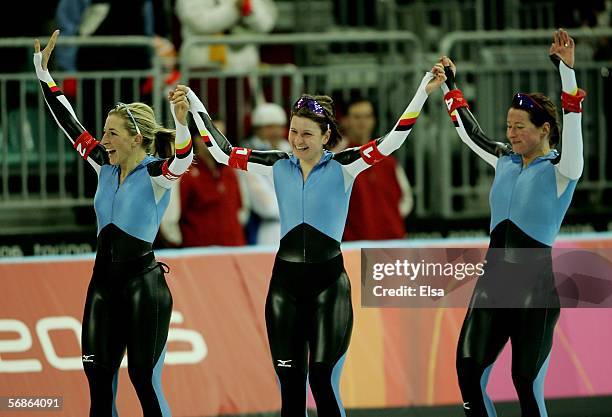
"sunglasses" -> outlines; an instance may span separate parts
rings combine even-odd
[[[307,107],[310,111],[320,116],[324,117],[328,117],[328,113],[325,108],[320,105],[316,100],[303,96],[294,103],[293,109],[296,111],[303,107]]]
[[[129,108],[125,103],[119,102],[118,102],[115,107],[116,109],[119,108],[124,108],[126,111],[134,126],[137,133],[137,134],[141,134],[140,130]]]
[[[517,107],[521,109],[528,110],[533,110],[533,111],[546,113],[543,107],[532,98],[529,94],[523,93],[516,93],[513,99],[513,104]]]

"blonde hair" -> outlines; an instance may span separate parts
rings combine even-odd
[[[133,123],[136,123],[143,139],[142,146],[147,153],[156,155],[162,158],[170,158],[174,153],[175,130],[166,128],[157,123],[153,109],[148,104],[138,102],[122,105],[118,105],[109,112],[109,115],[117,115],[123,119],[126,127],[132,136],[139,133]]]

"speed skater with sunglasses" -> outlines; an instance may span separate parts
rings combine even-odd
[[[445,79],[443,65],[437,64],[424,77],[408,107],[389,133],[360,147],[350,148],[336,154],[329,151],[340,139],[332,99],[327,96],[302,95],[292,106],[288,138],[292,152],[262,151],[232,146],[213,124],[205,107],[191,90],[179,85],[176,90],[186,92],[191,105],[190,111],[209,150],[218,162],[252,173],[272,177],[280,212],[281,238],[272,273],[265,309],[267,332],[273,363],[280,387],[282,417],[305,416],[308,379],[320,417],[339,417],[345,415],[339,392],[340,375],[349,344],[353,321],[350,283],[344,267],[340,245],[346,220],[352,186],[356,176],[400,147],[411,131],[430,92],[441,86]]]
[[[516,93],[508,109],[506,134],[509,144],[492,140],[482,131],[454,80],[456,67],[448,57],[441,58],[448,78],[443,88],[449,113],[460,137],[474,152],[495,169],[495,176],[490,194],[491,219],[490,228],[490,241],[484,275],[478,280],[459,336],[456,364],[465,415],[469,417],[496,417],[494,405],[485,390],[492,366],[509,339],[512,345],[512,379],[517,392],[523,417],[547,417],[543,386],[550,358],[554,329],[560,313],[559,299],[554,283],[551,250],[583,169],[583,148],[581,128],[582,101],[587,93],[578,88],[574,71],[574,41],[565,30],[555,30],[549,56],[560,72],[562,92],[563,128],[560,134],[556,107],[548,97],[539,93]],[[554,149],[561,141],[562,153]]]
[[[170,411],[161,389],[161,372],[164,360],[172,306],[172,297],[165,279],[167,265],[156,261],[152,246],[163,214],[169,202],[171,188],[191,164],[193,156],[191,138],[186,122],[189,104],[184,93],[176,92],[168,96],[177,131],[158,126],[152,109],[144,103],[118,104],[109,112],[105,122],[102,140],[98,142],[79,122],[72,107],[49,73],[47,64],[60,32],[56,30],[42,52],[39,40],[35,41],[34,66],[49,110],[78,153],[96,172],[98,180],[94,203],[98,226],[96,257],[85,303],[82,327],[82,361],[90,391],[90,416],[118,416],[115,402],[119,367],[127,348],[129,375],[141,404],[144,417],[169,417]]]

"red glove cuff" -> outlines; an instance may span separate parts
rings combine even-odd
[[[252,149],[237,147],[233,147],[229,159],[229,166],[233,168],[240,169],[246,171],[247,169],[247,165],[249,157],[252,151]]]
[[[462,91],[458,89],[454,89],[449,91],[444,97],[445,102],[447,106],[449,115],[453,112],[458,108],[463,107],[469,108],[468,102],[464,99]]]
[[[383,160],[385,157],[378,149],[376,140],[373,140],[364,145],[360,146],[360,152],[361,156],[365,162],[369,165],[373,165]]]
[[[82,157],[82,158],[86,160],[91,151],[100,143],[94,138],[85,130],[76,140],[73,146]]]
[[[577,95],[573,95],[562,91],[561,99],[562,103],[562,107],[565,112],[582,113],[582,102],[586,96],[586,92],[582,89],[578,89]]]
[[[165,160],[163,164],[162,165],[162,175],[167,179],[173,181],[177,180],[180,176],[170,171],[169,166],[169,161],[171,160]]]

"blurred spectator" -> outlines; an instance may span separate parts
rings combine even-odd
[[[175,247],[220,246],[240,246],[246,244],[242,223],[246,221],[247,206],[243,206],[243,192],[235,171],[230,167],[216,163],[201,138],[195,126],[189,125],[196,152],[194,164],[189,171],[182,176],[178,184],[171,189],[170,203],[161,223],[160,230],[161,240],[164,246]],[[225,127],[221,120],[215,120],[214,124],[224,133]]]
[[[59,0],[56,12],[56,18],[58,27],[64,36],[112,35],[126,32],[101,28],[103,22],[114,18],[111,14],[111,2],[98,2],[94,0]],[[167,17],[172,12],[166,9],[166,2],[162,0],[145,0],[131,3],[141,8],[139,13],[137,9],[131,11],[142,17],[142,28],[134,30],[132,34],[137,35],[154,36],[155,48],[156,53],[162,60],[163,65],[168,69],[174,68],[176,61],[176,54],[173,43],[171,42],[170,23]],[[60,45],[57,49],[58,64],[61,70],[77,71],[77,47]],[[109,65],[110,70],[120,67],[123,63]],[[113,21],[112,28],[121,29],[117,21]],[[95,61],[96,67],[100,68],[100,63]],[[139,66],[131,66],[127,69],[139,68]],[[129,58],[127,62],[133,62]]]
[[[256,33],[266,33],[271,31],[275,24],[278,13],[277,8],[273,0],[176,0],[176,13],[181,24],[182,37],[184,42],[198,36],[229,33],[246,35]],[[190,50],[187,60],[189,66],[198,68],[223,67],[230,69],[248,70],[257,67],[259,63],[259,55],[258,48],[252,44],[238,47],[208,46],[197,46]]]
[[[63,35],[72,36],[145,36],[168,37],[169,30],[166,16],[169,12],[166,8],[166,2],[162,0],[132,0],[128,2],[117,0],[60,0],[56,12],[56,20]],[[65,70],[106,70],[129,69],[147,69],[151,67],[149,49],[141,47],[111,47],[110,53],[105,53],[107,47],[84,47],[78,48],[62,47],[57,49],[61,59],[61,68]],[[170,47],[167,42],[158,41],[160,50],[165,50]],[[102,55],[106,59],[99,59]]]
[[[251,212],[247,228],[247,238],[250,243],[262,245],[271,245],[278,244],[280,240],[280,228],[279,211],[274,188],[273,177],[251,174],[242,176],[246,183],[250,200]],[[278,150],[290,153],[291,147],[287,139],[287,116],[282,107],[273,103],[262,103],[255,108],[252,114],[252,126],[254,130],[253,136],[246,141],[245,146],[256,150]]]
[[[175,56],[173,44],[165,38],[169,36],[168,29],[166,4],[165,0],[132,0],[128,2],[120,0],[60,0],[55,13],[59,28],[64,36],[80,36],[84,38],[94,36],[145,36],[154,37],[154,52],[147,46],[92,46],[84,47],[58,46],[58,64],[61,69],[67,71],[102,71],[145,70],[152,67],[152,52],[159,55],[167,69],[171,70],[175,62]],[[119,88],[125,101],[148,101],[148,97],[151,92],[151,80],[126,77],[119,80],[102,80],[101,89],[101,108],[104,112],[114,105],[116,99],[114,82],[120,82]],[[83,122],[92,131],[100,127],[93,124],[98,113],[94,108],[96,104],[91,99],[81,105],[84,109]],[[96,87],[93,81],[87,80],[83,83],[84,95],[90,97]],[[66,80],[65,92],[68,96],[76,94],[74,80]]]
[[[406,236],[405,218],[411,211],[413,207],[413,200],[412,189],[404,171],[396,162],[393,157],[388,157],[362,173],[357,177],[353,186],[348,215],[343,240],[349,241],[360,240],[372,240],[401,239]],[[348,147],[354,147],[361,146],[374,139],[372,137],[376,123],[373,104],[368,99],[356,99],[348,104],[344,124],[348,138]]]
[[[181,53],[183,66],[195,70],[204,70],[223,69],[244,72],[257,68],[260,63],[259,48],[253,44],[238,46],[212,45],[196,45],[192,48],[186,49],[186,43],[196,37],[231,34],[242,35],[248,39],[248,35],[271,32],[276,22],[278,11],[274,0],[177,0],[175,8],[182,35]],[[240,119],[240,114],[247,115],[254,106],[253,99],[261,90],[257,77],[246,77],[235,75],[223,79],[209,78],[203,82],[201,78],[188,81],[197,94],[205,94],[209,110],[223,115],[228,125],[228,138],[242,138],[236,127],[247,125],[248,119]],[[241,113],[229,110],[226,103],[239,102],[245,111]],[[201,87],[206,90],[200,92]]]
[[[262,150],[280,150],[288,152],[291,148],[287,139],[287,117],[285,111],[280,105],[273,103],[260,103],[253,111],[251,115],[251,125],[253,129],[253,135],[245,141],[245,146],[255,149]]]
[[[53,11],[58,0],[51,0],[33,14],[32,4],[28,2],[10,2],[10,14],[7,14],[5,19],[0,27],[0,38],[23,37],[39,37],[44,34],[52,33],[53,26],[52,22],[53,18]],[[31,44],[26,47],[20,47],[0,48],[3,57],[0,72],[5,73],[32,72],[32,55]]]
[[[555,11],[556,27],[572,28],[583,27],[591,27],[600,26],[600,21],[602,12],[606,11],[608,0],[583,0],[578,2],[567,0],[559,0],[555,2]]]
[[[34,109],[38,108],[40,88],[37,81],[28,81],[9,78],[0,84],[0,143],[0,147],[9,153],[20,152],[23,143],[28,152],[36,152],[35,135],[42,127],[38,124],[41,120],[35,116]],[[18,37],[33,38],[50,33],[54,30],[53,12],[58,0],[51,0],[34,12],[32,3],[26,2],[10,2],[10,13],[5,13],[6,18],[0,26],[0,38],[13,38]],[[31,74],[33,70],[31,41],[25,46],[1,48],[2,62],[0,66],[0,73],[8,74],[23,73]],[[21,114],[21,105],[30,113]],[[20,85],[24,87],[24,96],[20,90]],[[4,137],[4,129],[5,125],[8,137]]]

